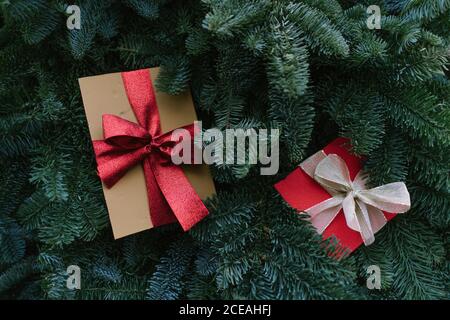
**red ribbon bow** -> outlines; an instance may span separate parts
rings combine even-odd
[[[108,189],[112,187],[124,176],[126,172],[137,164],[142,163],[145,177],[149,201],[150,215],[153,226],[157,226],[178,221],[184,230],[188,230],[207,215],[208,211],[180,167],[171,163],[171,153],[173,149],[180,141],[173,140],[172,131],[165,133],[161,132],[160,119],[149,71],[148,69],[121,73],[128,99],[139,124],[134,123],[114,115],[106,114],[102,117],[104,140],[97,140],[93,142],[98,168],[98,174]],[[196,127],[192,124],[184,127],[193,138]]]

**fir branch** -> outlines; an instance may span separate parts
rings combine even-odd
[[[288,4],[286,8],[287,17],[298,25],[305,34],[309,45],[313,48],[318,50],[325,55],[347,56],[349,52],[349,48],[346,40],[329,19],[320,11],[305,4]]]
[[[194,249],[191,242],[186,239],[181,239],[174,242],[168,250],[165,256],[161,258],[160,263],[156,266],[156,270],[152,277],[148,283],[147,294],[147,298],[153,300],[173,300],[181,297],[181,295],[183,288],[183,279],[187,274],[189,265],[194,253]]]

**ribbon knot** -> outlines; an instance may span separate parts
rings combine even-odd
[[[141,162],[150,155],[158,153],[161,164],[165,164],[170,161],[171,152],[175,145],[180,141],[173,141],[171,132],[152,136],[152,134],[136,123],[127,120],[115,115],[109,114],[103,114],[102,120],[104,139],[100,149],[97,141],[93,144],[97,151],[98,171],[101,179],[109,189],[116,184],[130,168]],[[193,134],[194,130],[194,123],[188,126],[183,127]],[[107,157],[107,161],[98,161],[103,157]]]
[[[151,153],[152,151],[152,144],[150,143],[146,145],[145,148],[147,155]]]
[[[387,221],[383,211],[394,213],[404,213],[410,209],[410,198],[406,185],[402,182],[391,183],[370,189],[366,189],[366,178],[360,170],[354,180],[351,180],[348,168],[344,160],[335,154],[324,155],[323,151],[316,154],[301,164],[302,169],[325,189],[332,197],[305,210],[310,216],[311,223],[321,235],[342,209],[344,213],[347,227],[360,233],[365,245],[369,245],[374,242],[374,234],[384,226]]]

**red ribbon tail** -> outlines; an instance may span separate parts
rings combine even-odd
[[[151,164],[155,178],[158,183],[161,192],[184,231],[188,230],[208,215],[208,210],[194,189],[185,175],[181,167],[172,164],[164,165],[159,164],[157,157],[151,157]]]
[[[167,224],[176,222],[177,220],[172,211],[160,189],[157,182],[150,164],[150,160],[146,159],[143,163],[143,168],[144,168],[147,190],[150,212],[150,218],[153,226],[155,227]]]

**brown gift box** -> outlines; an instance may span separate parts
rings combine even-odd
[[[103,190],[115,239],[149,229],[153,227],[151,219],[144,173],[141,165],[136,165],[109,190],[103,183]],[[109,74],[80,78],[79,83],[90,133],[92,140],[103,140],[102,114],[112,114],[117,115],[127,120],[137,123],[136,119],[127,97],[120,72]],[[183,126],[191,124],[197,119],[190,91],[175,96],[164,93],[154,89],[160,117],[162,133],[164,133]],[[200,165],[183,165],[183,170],[189,181],[201,199],[204,200],[215,193],[215,189],[209,169],[205,164]],[[154,84],[160,68],[150,68],[149,73]]]

